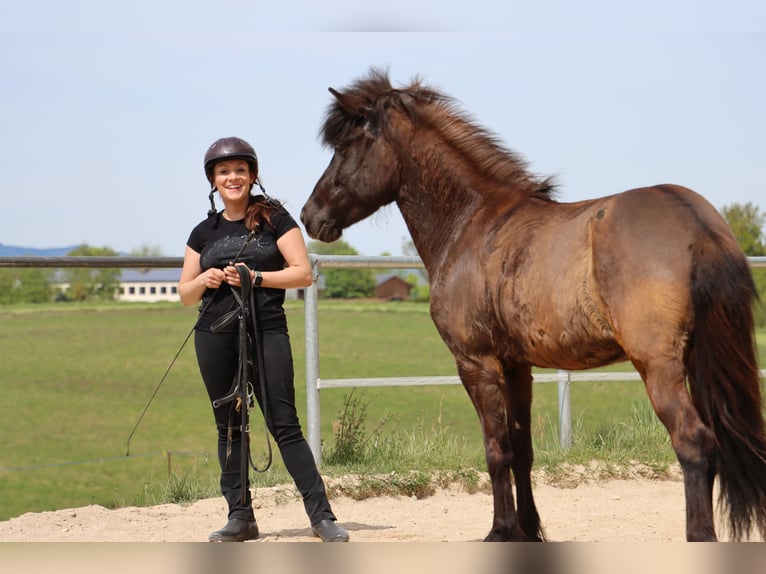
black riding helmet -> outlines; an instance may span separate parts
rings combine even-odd
[[[225,137],[217,140],[211,145],[205,154],[204,159],[204,168],[208,180],[212,186],[213,180],[213,168],[216,163],[223,160],[240,159],[247,162],[254,176],[257,178],[258,174],[258,160],[254,148],[248,143],[242,139],[237,137]]]
[[[282,205],[267,194],[258,177],[258,160],[254,148],[243,139],[236,137],[225,137],[217,140],[209,147],[204,156],[204,167],[207,178],[211,185],[209,196],[210,205],[209,216],[217,214],[214,199],[215,188],[213,184],[213,169],[216,163],[223,160],[240,159],[247,162],[252,173],[255,177],[255,183],[260,189],[267,202],[277,206]]]

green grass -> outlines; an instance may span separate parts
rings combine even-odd
[[[216,438],[209,401],[199,376],[191,341],[183,349],[130,443],[130,456],[126,456],[128,436],[167,367],[194,323],[197,311],[170,304],[54,304],[0,307],[0,376],[3,447],[0,451],[0,520],[28,512],[97,504],[109,507],[186,500],[217,494],[218,465],[215,453]],[[371,477],[384,472],[409,477],[404,488],[420,488],[410,471],[448,473],[470,483],[476,470],[485,471],[478,419],[461,385],[359,389],[355,394],[366,406],[364,422],[371,449],[356,464],[325,465],[322,473],[329,476],[353,473]],[[435,375],[455,375],[454,362],[436,332],[424,303],[353,303],[320,301],[320,371],[323,378]],[[567,454],[558,449],[556,384],[536,384],[533,411],[536,464],[553,472],[563,461],[577,465],[597,457],[617,464],[641,458],[660,466],[673,459],[665,434],[652,415],[641,382],[573,383],[571,392],[575,445]],[[299,414],[305,426],[305,364],[303,303],[295,301],[287,304],[296,368],[296,386]],[[333,424],[346,403],[350,389],[326,389],[321,392],[321,434],[325,451],[334,445]],[[258,486],[290,481],[276,452],[274,469],[253,479]],[[253,454],[260,464],[265,458],[266,437],[258,414],[253,422]],[[765,364],[766,332],[758,332],[761,364]]]

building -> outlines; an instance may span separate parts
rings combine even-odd
[[[180,301],[177,287],[181,272],[180,268],[137,269],[127,268],[122,270],[120,285],[115,297],[117,301],[134,302],[150,302],[167,301],[176,302]],[[303,298],[303,289],[286,289],[286,299]]]
[[[181,268],[170,268],[138,269],[128,268],[122,270],[120,285],[115,297],[117,301],[137,302],[180,301],[177,286],[181,272]]]
[[[181,273],[181,268],[122,268],[119,285],[115,292],[115,300],[123,302],[180,302],[178,291],[178,283]],[[380,275],[376,277],[375,298],[394,301],[401,300],[409,300],[412,286],[400,277],[396,275]],[[52,284],[64,299],[70,286],[61,271],[57,270]],[[305,288],[292,288],[286,290],[285,298],[289,300],[294,299],[303,300],[305,296]],[[321,292],[324,287],[324,276],[320,275],[316,285]]]
[[[392,275],[388,276],[381,276],[377,278],[377,285],[375,288],[375,297],[380,299],[392,301],[405,300],[409,300],[412,285],[397,275]]]
[[[127,268],[121,270],[121,274],[119,286],[115,291],[114,299],[118,301],[135,302],[152,302],[165,301],[176,302],[180,301],[177,286],[181,271],[181,268],[155,269],[139,269]],[[61,270],[56,270],[52,283],[58,295],[56,300],[66,300],[70,286]]]

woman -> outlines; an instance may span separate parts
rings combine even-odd
[[[256,397],[262,412],[266,406],[268,427],[278,446],[286,467],[301,494],[314,534],[324,541],[348,541],[348,533],[337,525],[311,451],[302,433],[295,406],[293,361],[284,308],[285,289],[308,286],[312,283],[311,269],[303,236],[296,222],[280,203],[263,194],[250,195],[255,183],[259,186],[257,157],[253,148],[241,138],[229,137],[215,141],[205,153],[204,168],[212,188],[210,194],[211,209],[207,218],[192,230],[187,243],[179,286],[180,301],[187,306],[202,302],[199,319],[195,329],[195,347],[200,371],[211,402],[228,394],[238,370],[238,321],[234,320],[222,329],[210,330],[215,321],[237,306],[234,295],[241,287],[239,271],[231,262],[248,267],[255,291],[258,325],[265,363],[266,401],[256,387]],[[209,541],[244,541],[258,538],[259,534],[253,511],[248,480],[245,504],[241,496],[241,465],[249,465],[240,455],[241,437],[238,421],[231,422],[232,402],[213,409],[218,435],[218,454],[221,467],[221,490],[228,504],[228,521],[223,528],[210,534]],[[214,198],[216,190],[223,201],[224,211],[216,212]]]

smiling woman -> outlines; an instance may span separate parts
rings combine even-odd
[[[301,494],[314,534],[324,541],[348,541],[348,533],[337,525],[320,475],[299,423],[295,401],[293,358],[284,305],[286,288],[310,286],[312,278],[307,250],[297,223],[279,202],[269,197],[258,181],[258,159],[252,146],[241,138],[229,137],[215,141],[204,155],[205,174],[211,186],[209,216],[193,229],[188,239],[179,286],[179,295],[184,306],[202,303],[195,331],[195,346],[199,368],[210,400],[218,433],[218,454],[221,471],[220,486],[228,507],[228,523],[209,535],[210,541],[243,541],[259,538],[259,532],[253,512],[249,477],[250,459],[246,411],[257,400],[287,468]],[[213,198],[217,191],[225,209],[218,214]],[[255,184],[259,185],[263,195],[250,195]]]

